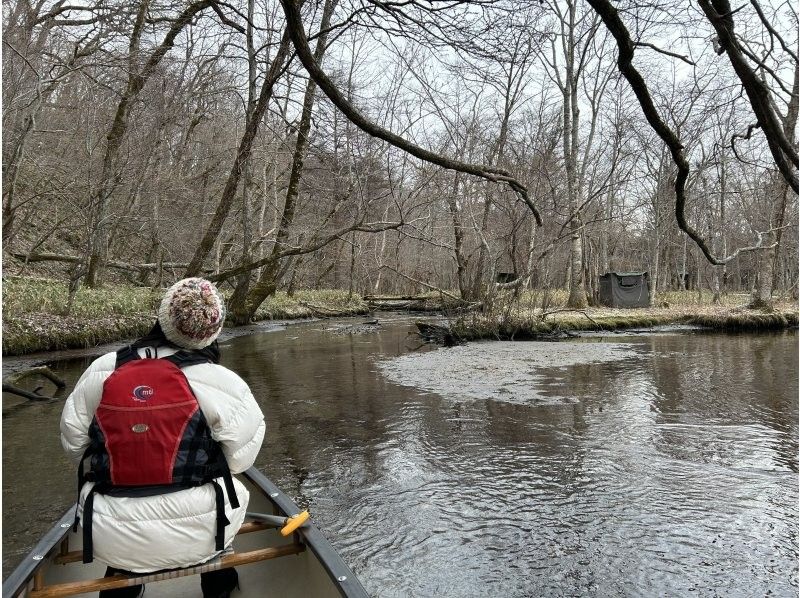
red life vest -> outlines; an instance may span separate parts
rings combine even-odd
[[[179,476],[174,475],[179,467],[178,453],[185,433],[193,434],[195,428],[188,424],[202,416],[198,403],[179,367],[166,359],[140,359],[132,361],[116,370],[105,382],[103,394],[92,425],[96,426],[95,437],[104,439],[104,447],[108,455],[107,474],[112,485],[120,486],[164,485],[173,483]],[[92,468],[98,474],[97,467]]]
[[[208,361],[207,357],[196,352],[180,351],[166,358],[141,359],[136,348],[126,347],[118,352],[115,370],[104,383],[102,396],[89,429],[90,442],[78,471],[79,490],[86,481],[96,482],[84,503],[84,563],[92,562],[91,522],[94,494],[99,493],[117,496],[147,496],[171,492],[208,483],[213,483],[217,502],[216,550],[224,549],[224,528],[229,522],[225,516],[222,489],[214,480],[222,476],[232,508],[239,507],[230,472],[220,446],[213,438],[196,398],[181,368]],[[84,474],[84,461],[89,457],[89,471]]]

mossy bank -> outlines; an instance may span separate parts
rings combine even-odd
[[[66,283],[45,279],[28,279],[9,277],[3,279],[2,297],[3,317],[2,355],[21,355],[34,352],[91,347],[99,344],[137,337],[149,330],[155,320],[157,308],[164,290],[120,285],[108,285],[100,289],[79,289],[68,312],[68,291]],[[358,295],[350,297],[346,291],[321,290],[317,291],[297,291],[291,298],[281,291],[263,303],[256,315],[256,320],[287,319],[345,316],[367,313],[368,307]]]
[[[626,329],[636,329],[678,324],[695,326],[722,331],[757,331],[798,329],[798,312],[796,306],[778,305],[771,311],[753,310],[742,307],[695,305],[685,305],[667,308],[620,309],[598,308],[589,308],[577,311],[557,310],[546,312],[539,310],[513,310],[500,313],[475,313],[458,318],[451,326],[452,332],[461,340],[495,339],[512,340],[536,339],[564,333],[583,331],[614,331]]]

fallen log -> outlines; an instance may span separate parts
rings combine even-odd
[[[30,400],[39,401],[49,401],[55,399],[52,397],[40,395],[35,393],[18,387],[14,385],[3,382],[2,385],[2,391],[20,396]]]
[[[386,296],[364,295],[363,300],[367,302],[371,302],[400,301],[425,301],[429,299],[436,300],[436,297],[416,296]]]
[[[3,380],[3,384],[15,385],[18,384],[20,380],[33,375],[40,375],[48,379],[52,382],[59,388],[65,388],[67,383],[47,366],[38,366],[10,374]]]
[[[341,315],[340,311],[311,303],[306,301],[298,300],[298,304],[309,309],[312,313],[324,316],[325,317],[333,317]]]
[[[2,391],[29,399],[35,401],[47,401],[54,400],[54,397],[46,396],[38,394],[40,387],[33,391],[29,391],[18,386],[20,381],[31,376],[38,375],[48,378],[57,388],[62,389],[66,387],[66,383],[61,377],[56,374],[47,366],[38,366],[10,374],[2,381]]]
[[[78,263],[84,260],[82,257],[59,254],[46,253],[28,254],[16,252],[11,252],[12,256],[27,263],[44,262],[49,262]],[[160,267],[167,269],[174,268],[184,269],[189,265],[186,263],[170,262],[156,263],[132,264],[118,261],[108,261],[107,266],[111,268],[119,269],[137,272],[155,270]]]

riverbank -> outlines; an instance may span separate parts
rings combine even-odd
[[[25,279],[9,277],[3,279],[3,321],[2,352],[3,356],[22,355],[36,352],[83,348],[140,336],[149,330],[155,320],[156,310],[163,294],[163,290],[119,285],[110,285],[98,290],[81,289],[77,292],[71,310],[65,314],[68,296],[66,283],[43,279]],[[316,317],[340,317],[368,313],[368,307],[359,296],[348,297],[347,291],[332,290],[304,291],[296,292],[291,298],[281,291],[265,301],[256,314],[256,321],[302,319]]]
[[[452,332],[464,341],[483,339],[519,340],[543,338],[575,331],[608,331],[678,324],[687,324],[720,330],[753,331],[798,328],[798,305],[792,301],[777,302],[774,311],[750,310],[743,306],[748,295],[728,295],[721,306],[712,305],[710,294],[699,295],[695,292],[665,293],[661,300],[664,307],[637,309],[590,308],[578,311],[563,309],[567,296],[563,291],[530,291],[524,293],[517,305],[511,306],[496,301],[491,312],[470,312],[452,320]],[[65,313],[68,296],[66,284],[48,279],[28,279],[8,277],[3,279],[3,329],[2,352],[4,356],[26,355],[37,352],[87,348],[141,336],[152,326],[163,290],[111,284],[98,290],[79,289],[69,313]],[[282,291],[268,299],[257,312],[256,321],[295,320],[319,317],[345,317],[368,313],[372,306],[359,296],[338,290],[301,290],[289,297]],[[439,296],[438,311],[453,314]]]
[[[456,337],[465,341],[484,339],[519,340],[544,338],[565,333],[585,331],[613,331],[627,329],[638,329],[669,325],[689,325],[721,331],[759,331],[793,329],[798,329],[798,312],[796,304],[778,303],[772,311],[753,310],[743,306],[692,304],[652,308],[630,309],[588,308],[584,310],[550,309],[513,309],[496,313],[473,313],[460,317],[452,323],[451,330]]]

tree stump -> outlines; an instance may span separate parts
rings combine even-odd
[[[462,341],[453,334],[449,327],[437,324],[433,324],[426,322],[418,321],[414,323],[417,327],[420,335],[425,341],[443,345],[443,346],[450,347],[462,344]]]

